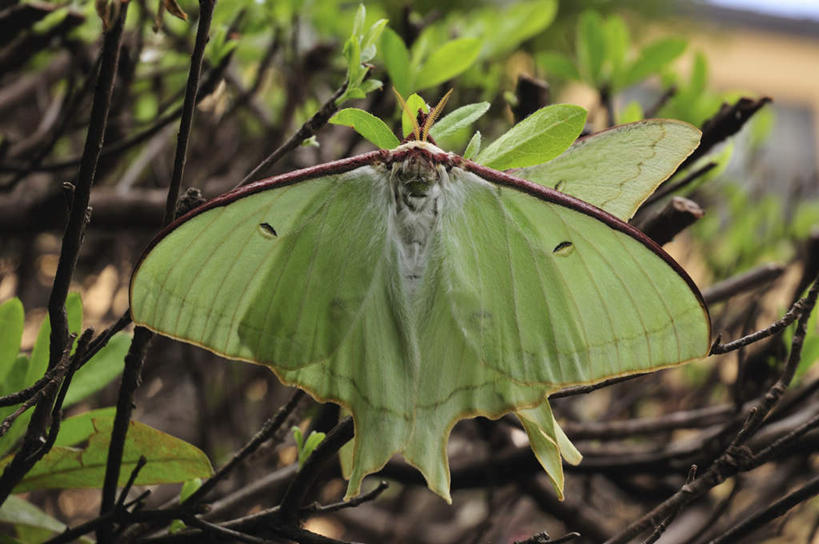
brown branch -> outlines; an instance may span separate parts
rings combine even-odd
[[[104,517],[108,514],[115,511],[116,492],[124,449],[124,445],[133,407],[133,393],[139,385],[142,365],[147,347],[152,338],[152,332],[142,327],[136,327],[129,350],[125,357],[125,362],[117,402],[116,412],[109,445],[100,511],[100,517]],[[110,522],[105,522],[96,527],[98,542],[107,543],[112,541],[113,528]]]
[[[672,241],[675,236],[703,217],[704,212],[696,202],[682,197],[674,196],[661,210],[638,226],[644,233],[661,246]]]
[[[761,265],[746,272],[732,277],[717,283],[703,290],[703,297],[707,304],[713,304],[724,301],[738,294],[744,293],[766,285],[777,279],[784,273],[785,267],[779,264],[773,263],[769,263]]]
[[[678,167],[678,171],[682,171],[707,153],[715,146],[738,132],[755,113],[772,100],[768,96],[756,100],[742,97],[733,104],[729,105],[723,102],[719,111],[702,125],[702,136],[700,144],[694,152]]]

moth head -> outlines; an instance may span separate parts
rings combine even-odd
[[[413,148],[403,159],[393,164],[393,178],[400,191],[414,197],[422,197],[429,196],[431,192],[437,192],[437,186],[441,176],[437,163],[426,153],[420,148]]]

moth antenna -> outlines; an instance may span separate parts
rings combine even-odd
[[[428,115],[423,127],[422,137],[422,141],[427,141],[429,131],[436,121],[442,112],[447,102],[453,91],[451,88],[440,100],[438,103]]]
[[[401,107],[403,112],[409,117],[412,123],[413,129],[413,133],[417,141],[421,139],[421,130],[416,119],[416,115],[409,111],[408,107],[404,99],[394,86],[393,91]]]

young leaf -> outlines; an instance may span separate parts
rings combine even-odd
[[[481,145],[481,133],[477,130],[472,137],[467,145],[463,154],[463,157],[470,160],[479,153]]]
[[[435,140],[441,140],[461,129],[469,126],[488,111],[490,104],[487,102],[481,102],[460,107],[442,118],[433,125],[429,133]]]
[[[397,147],[400,143],[397,138],[383,121],[377,117],[363,110],[356,108],[346,108],[338,112],[330,119],[330,123],[352,127],[352,128],[366,139],[381,149],[391,149]]]
[[[139,474],[135,483],[139,485],[180,482],[199,477],[206,477],[212,474],[212,466],[203,452],[191,444],[136,421],[131,421],[125,444],[119,484],[123,486],[142,454],[148,461]],[[114,416],[93,419],[94,431],[89,437],[87,445],[81,449],[56,445],[29,471],[13,492],[18,493],[34,489],[57,488],[77,488],[100,487],[104,479],[110,437]],[[10,456],[0,461],[0,469],[12,461]]]
[[[490,144],[475,158],[476,162],[498,170],[536,165],[549,161],[567,149],[582,131],[586,117],[586,111],[578,106],[562,104],[542,108],[529,116]]]
[[[642,49],[639,56],[628,69],[624,77],[622,84],[625,86],[636,83],[644,79],[650,75],[658,73],[667,65],[683,53],[687,45],[685,40],[678,38],[666,38],[655,41]]]
[[[595,11],[587,10],[581,14],[578,22],[576,51],[581,75],[589,84],[596,87],[601,83],[601,69],[605,56],[606,40],[601,16]]]
[[[480,53],[481,41],[475,38],[461,38],[448,42],[433,52],[424,63],[417,74],[414,87],[421,90],[437,85],[453,78],[469,68],[477,59]]]
[[[390,28],[385,28],[381,40],[382,53],[385,67],[397,91],[404,96],[411,92],[411,86],[412,74],[410,68],[410,60],[409,53],[403,41],[397,33]]]
[[[13,298],[0,305],[0,384],[4,383],[8,373],[11,369],[17,357],[20,347],[24,323],[24,311],[22,303],[19,298]]]
[[[417,125],[417,113],[420,109],[425,113],[429,113],[429,107],[422,97],[415,93],[406,98],[404,109],[402,107],[402,134],[404,138],[411,133]]]

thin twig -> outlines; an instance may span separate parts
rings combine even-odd
[[[595,384],[575,386],[568,387],[549,395],[550,399],[562,398],[582,394],[584,394],[622,382],[629,381],[651,373],[647,372],[643,372],[607,379]]]
[[[231,539],[236,541],[254,544],[265,544],[271,541],[260,538],[215,524],[202,520],[194,516],[187,516],[181,519],[187,523],[202,530],[205,533],[211,533],[220,537]]]
[[[807,483],[793,491],[763,510],[756,513],[734,526],[723,534],[709,542],[709,544],[725,544],[733,542],[748,542],[743,538],[754,531],[785,513],[795,506],[819,494],[819,476],[815,476]]]
[[[351,417],[347,417],[336,425],[325,437],[323,441],[318,445],[305,462],[297,476],[290,484],[280,504],[282,519],[286,522],[295,521],[305,497],[309,491],[313,482],[318,475],[318,470],[325,460],[336,453],[342,446],[352,439],[354,432],[354,425]]]
[[[200,76],[205,47],[209,39],[209,33],[216,0],[199,0],[200,10],[194,49],[192,54],[190,68],[186,88],[175,153],[173,173],[169,187],[163,223],[168,224],[173,220],[186,161],[189,138],[193,121]]]
[[[718,165],[714,162],[710,162],[695,170],[680,180],[672,183],[665,183],[643,203],[642,208],[649,206],[662,199],[687,186],[697,179],[706,174]]]
[[[258,165],[249,172],[235,187],[239,187],[245,185],[254,180],[273,165],[285,155],[299,146],[304,140],[309,138],[316,134],[329,120],[334,115],[339,108],[335,101],[346,91],[347,83],[345,82],[323,105],[320,109],[293,134],[285,143],[280,146],[269,155]]]
[[[302,509],[302,513],[317,514],[325,514],[348,508],[356,507],[364,503],[369,502],[374,500],[389,487],[388,482],[381,481],[377,487],[370,491],[352,498],[352,499],[326,505],[312,505]]]
[[[139,473],[148,461],[144,455],[141,454],[135,466],[132,470],[128,480],[122,490],[119,497],[116,502],[116,508],[123,508],[128,494],[134,483]]]
[[[812,308],[808,295],[794,303],[792,307],[783,315],[783,317],[764,329],[752,333],[734,341],[724,344],[718,343],[713,346],[710,353],[713,354],[721,354],[736,350],[760,340],[777,334],[786,328],[799,318],[808,308]]]
[[[768,284],[778,278],[784,273],[785,267],[780,264],[774,263],[767,263],[717,283],[703,290],[703,297],[707,304],[713,304],[724,301],[738,294],[744,293]]]
[[[207,480],[186,500],[184,504],[195,504],[200,501],[226,476],[238,465],[275,434],[293,411],[301,400],[305,397],[305,393],[300,389],[296,389],[286,404],[281,407],[273,417],[268,419],[261,428],[242,449],[235,453],[229,462],[224,465],[212,476]]]
[[[160,117],[149,126],[138,132],[108,145],[101,151],[100,159],[118,154],[144,142],[158,133],[166,126],[180,117],[184,106],[180,106]],[[16,173],[43,172],[58,171],[75,167],[80,163],[81,158],[77,157],[71,158],[31,167],[25,164],[4,162],[0,164],[0,174],[9,172]],[[221,80],[225,70],[230,63],[233,54],[232,50],[223,57],[217,66],[210,70],[199,89],[196,99],[198,103],[212,92]]]

